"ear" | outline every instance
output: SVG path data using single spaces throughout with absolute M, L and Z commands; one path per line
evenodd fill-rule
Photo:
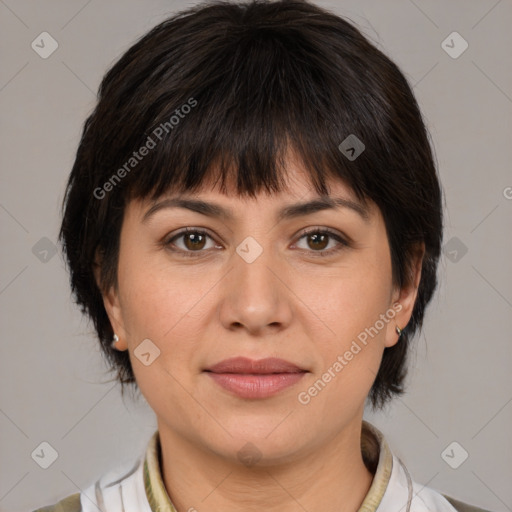
M 104 306 L 110 321 L 114 333 L 118 335 L 119 339 L 115 346 L 116 350 L 123 351 L 128 349 L 127 342 L 126 331 L 122 318 L 122 311 L 119 298 L 119 293 L 116 286 L 111 286 L 108 290 L 104 290 L 102 285 L 100 276 L 101 272 L 102 256 L 97 250 L 93 267 L 93 269 L 96 283 L 102 295 Z
M 425 252 L 425 245 L 423 242 L 414 247 L 411 252 L 411 259 L 409 263 L 406 280 L 403 284 L 401 288 L 395 288 L 392 295 L 391 307 L 396 313 L 393 319 L 388 322 L 386 333 L 385 346 L 390 347 L 396 344 L 399 340 L 399 336 L 396 330 L 397 325 L 402 331 L 408 323 L 412 315 L 418 292 L 418 289 L 421 278 L 421 272 L 423 260 Z

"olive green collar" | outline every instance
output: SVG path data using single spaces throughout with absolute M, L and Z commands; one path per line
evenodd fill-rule
M 361 440 L 361 448 L 363 459 L 367 467 L 374 475 L 369 491 L 357 512 L 375 512 L 380 503 L 385 492 L 391 475 L 393 460 L 392 454 L 382 433 L 371 424 L 363 420 Z M 150 439 L 146 451 L 144 463 L 144 485 L 148 501 L 153 512 L 177 512 L 170 499 L 163 482 L 161 468 L 161 447 L 158 429 Z

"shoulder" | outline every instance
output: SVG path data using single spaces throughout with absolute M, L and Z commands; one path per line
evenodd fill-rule
M 395 508 L 397 503 L 404 502 L 409 504 L 411 512 L 490 512 L 490 511 L 465 503 L 440 492 L 434 489 L 420 484 L 412 479 L 407 469 L 400 459 L 393 455 L 393 464 L 388 486 L 382 500 L 382 512 L 392 512 Z
M 451 497 L 443 494 L 443 497 L 459 512 L 491 512 L 463 502 L 462 502 Z
M 43 507 L 38 509 L 32 512 L 82 512 L 80 497 L 80 493 L 76 493 L 65 498 L 53 505 Z

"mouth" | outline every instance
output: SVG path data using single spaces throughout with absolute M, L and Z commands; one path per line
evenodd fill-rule
M 299 382 L 308 371 L 291 362 L 277 358 L 269 358 L 258 360 L 253 360 L 242 357 L 237 357 L 222 361 L 204 370 L 217 384 L 225 390 L 239 397 L 249 399 L 258 399 L 270 397 Z
M 291 362 L 278 358 L 267 358 L 258 360 L 254 360 L 244 357 L 236 357 L 224 360 L 204 370 L 206 371 L 216 373 L 246 374 L 257 375 L 292 373 L 306 372 L 307 370 Z

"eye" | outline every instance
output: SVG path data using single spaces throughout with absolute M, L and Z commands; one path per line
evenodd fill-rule
M 337 233 L 325 228 L 314 228 L 302 234 L 299 240 L 306 239 L 306 243 L 309 248 L 306 248 L 307 252 L 318 253 L 313 256 L 324 256 L 333 254 L 350 246 L 350 244 L 342 237 Z M 327 250 L 325 250 L 331 241 L 338 242 L 334 246 Z
M 187 228 L 182 230 L 164 241 L 164 245 L 174 252 L 180 252 L 187 256 L 194 256 L 191 253 L 205 252 L 204 249 L 208 249 L 214 247 L 213 239 L 206 231 L 195 228 Z M 210 239 L 212 243 L 209 248 L 207 246 L 207 239 Z M 181 245 L 174 242 L 180 239 L 182 239 L 183 244 Z M 173 246 L 179 248 L 174 250 Z
M 186 256 L 199 256 L 199 253 L 204 253 L 207 249 L 211 249 L 219 246 L 215 244 L 213 237 L 207 231 L 197 228 L 185 228 L 164 241 L 163 244 L 171 251 Z M 299 241 L 305 239 L 308 247 L 299 249 L 311 253 L 315 256 L 327 256 L 351 246 L 342 236 L 335 232 L 325 228 L 313 228 L 304 233 L 300 236 Z M 337 242 L 329 249 L 325 250 L 331 242 Z M 208 246 L 208 240 L 210 240 L 210 246 Z

